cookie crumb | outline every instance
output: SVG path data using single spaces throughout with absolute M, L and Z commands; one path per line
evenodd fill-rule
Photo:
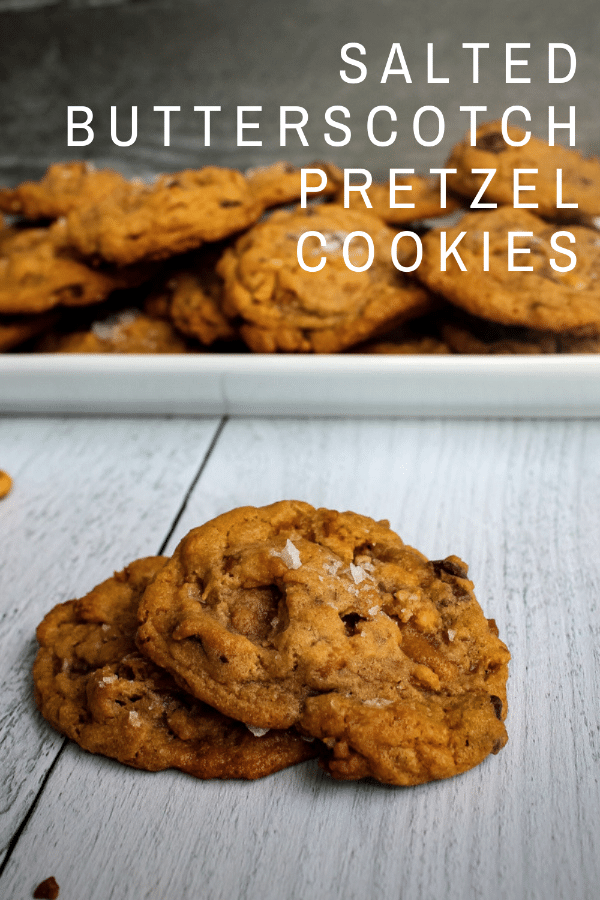
M 59 895 L 59 886 L 56 880 L 52 875 L 39 884 L 34 891 L 33 896 L 37 900 L 56 900 Z
M 8 495 L 12 488 L 13 483 L 11 477 L 4 470 L 0 470 L 0 499 L 1 499 Z

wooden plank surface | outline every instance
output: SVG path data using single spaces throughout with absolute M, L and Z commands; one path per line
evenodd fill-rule
M 35 626 L 54 604 L 83 593 L 136 557 L 155 554 L 168 534 L 217 428 L 219 420 L 179 421 L 133 420 L 6 420 L 0 421 L 0 465 L 13 476 L 14 490 L 0 505 L 0 677 L 3 687 L 0 696 L 0 744 L 2 760 L 2 788 L 0 836 L 0 864 L 10 841 L 27 812 L 63 740 L 35 713 L 31 693 L 31 667 L 36 649 Z
M 311 762 L 255 783 L 198 782 L 177 773 L 143 774 L 86 754 L 69 744 L 58 760 L 0 879 L 0 897 L 28 898 L 40 879 L 53 873 L 61 886 L 61 899 L 178 900 L 353 898 L 501 900 L 595 900 L 600 879 L 599 790 L 600 724 L 598 659 L 600 566 L 597 498 L 600 485 L 600 422 L 239 420 L 227 422 L 173 532 L 169 548 L 191 527 L 233 506 L 296 497 L 318 504 L 389 518 L 404 539 L 434 558 L 455 552 L 468 561 L 484 611 L 495 619 L 512 652 L 507 747 L 473 771 L 455 779 L 411 789 L 332 782 Z M 130 486 L 117 511 L 96 510 L 93 541 L 79 528 L 78 572 L 70 592 L 86 590 L 93 572 L 103 578 L 131 528 L 132 508 L 150 510 L 154 478 Z M 15 565 L 15 584 L 36 584 L 43 577 L 49 604 L 65 566 L 48 567 L 52 541 L 47 537 L 45 558 L 26 558 L 28 572 Z M 47 536 L 53 516 L 65 516 L 80 494 L 90 496 L 90 475 L 83 465 L 70 470 L 71 492 L 53 510 L 47 505 L 36 526 Z M 42 753 L 44 730 L 25 698 L 12 715 Z M 162 422 L 165 457 L 169 430 L 183 425 Z M 32 628 L 24 619 L 20 641 L 31 642 Z M 57 530 L 53 543 L 63 551 L 66 534 Z M 169 517 L 160 506 L 152 511 L 152 521 Z M 126 468 L 117 448 L 111 465 Z M 13 531 L 26 528 L 13 512 Z M 106 449 L 100 455 L 108 470 L 111 464 Z M 123 433 L 139 424 L 120 422 Z

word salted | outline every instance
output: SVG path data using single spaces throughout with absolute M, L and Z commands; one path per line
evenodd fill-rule
M 367 169 L 344 169 L 344 208 L 349 208 L 350 193 L 360 193 L 366 208 L 373 208 L 367 192 L 372 183 L 372 175 Z M 415 170 L 411 168 L 401 169 L 389 169 L 389 209 L 414 208 L 416 204 L 409 202 L 399 202 L 400 196 L 409 200 L 412 184 L 397 183 L 397 178 L 413 175 Z M 538 209 L 538 204 L 534 202 L 523 202 L 521 196 L 523 192 L 535 192 L 536 188 L 535 184 L 523 183 L 523 176 L 534 176 L 538 174 L 538 169 L 513 169 L 513 191 L 512 206 L 516 209 Z M 327 174 L 322 169 L 302 168 L 301 173 L 301 208 L 306 208 L 308 194 L 321 192 L 327 185 Z M 496 173 L 496 169 L 471 169 L 472 174 L 485 175 L 482 186 L 470 204 L 470 209 L 483 209 L 498 208 L 498 203 L 485 201 L 483 199 Z M 457 170 L 450 168 L 431 168 L 429 174 L 439 176 L 440 208 L 447 209 L 446 178 L 448 174 L 456 174 Z M 578 203 L 563 203 L 563 189 L 562 168 L 556 168 L 556 209 L 577 208 Z M 307 186 L 308 175 L 319 176 L 319 183 L 315 186 Z M 361 184 L 353 183 L 356 177 L 363 179 Z
M 347 233 L 323 233 L 316 231 L 308 231 L 300 235 L 297 246 L 297 260 L 303 270 L 309 272 L 319 272 L 326 266 L 327 258 L 322 251 L 336 256 L 341 251 L 346 267 L 355 272 L 364 272 L 370 268 L 374 260 L 374 244 L 370 235 L 362 231 Z M 413 272 L 421 264 L 423 253 L 421 238 L 416 232 L 404 231 L 395 235 L 391 247 L 391 259 L 396 269 L 405 273 Z M 532 232 L 510 232 L 507 236 L 507 272 L 535 271 L 533 266 L 517 264 L 516 258 L 529 254 L 537 240 Z M 569 231 L 558 231 L 551 236 L 550 245 L 555 252 L 568 258 L 570 263 L 560 266 L 554 257 L 549 258 L 550 267 L 559 274 L 569 272 L 576 266 L 577 258 L 573 251 L 558 244 L 559 238 L 566 238 L 570 243 L 575 244 L 575 236 Z M 462 231 L 451 244 L 447 246 L 447 232 L 440 230 L 440 271 L 447 271 L 448 258 L 452 257 L 460 270 L 466 272 L 467 268 L 460 255 L 459 244 L 468 232 Z M 404 265 L 399 258 L 399 245 L 405 238 L 415 243 L 416 255 L 410 265 Z M 490 232 L 484 231 L 479 234 L 482 244 L 482 271 L 490 271 Z M 361 265 L 355 265 L 351 260 L 351 254 L 364 256 L 364 250 L 350 247 L 355 239 L 366 242 L 366 261 Z M 308 238 L 316 238 L 321 246 L 305 250 L 305 243 Z M 309 266 L 304 256 L 320 257 L 319 261 Z M 516 246 L 517 239 L 526 239 L 530 246 Z M 414 257 L 405 251 L 402 257 L 405 261 Z
M 570 45 L 563 43 L 548 43 L 548 84 L 566 83 L 573 78 L 576 70 L 576 53 Z M 530 63 L 523 52 L 531 48 L 531 43 L 505 43 L 505 76 L 506 84 L 531 83 L 531 77 L 521 74 L 515 74 L 514 70 L 521 72 Z M 367 65 L 357 57 L 366 56 L 367 51 L 361 43 L 352 42 L 344 44 L 341 50 L 341 59 L 359 72 L 355 73 L 344 69 L 340 70 L 340 78 L 348 84 L 360 83 L 367 78 Z M 400 76 L 409 84 L 413 83 L 400 42 L 395 42 L 391 46 L 380 82 L 385 84 L 390 76 Z M 490 43 L 478 43 L 466 42 L 461 45 L 463 50 L 470 51 L 472 55 L 472 77 L 473 85 L 479 83 L 479 73 L 480 51 L 490 50 Z M 434 43 L 427 43 L 427 83 L 449 83 L 450 77 L 434 75 Z M 556 56 L 558 50 L 560 61 L 558 67 L 560 74 L 555 73 L 557 69 Z

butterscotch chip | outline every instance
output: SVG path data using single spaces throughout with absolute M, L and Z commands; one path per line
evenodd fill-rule
M 136 561 L 100 585 L 83 598 L 62 603 L 49 612 L 36 631 L 40 645 L 34 666 L 35 700 L 41 712 L 53 726 L 90 752 L 106 755 L 133 767 L 155 771 L 173 767 L 200 778 L 258 778 L 315 755 L 315 750 L 293 732 L 271 731 L 258 738 L 243 724 L 231 720 L 181 691 L 169 676 L 141 654 L 135 644 L 136 614 L 141 594 L 166 562 L 164 557 L 153 557 Z
M 217 241 L 246 228 L 260 216 L 263 206 L 249 188 L 243 175 L 233 170 L 214 167 L 207 167 L 199 170 L 187 170 L 171 175 L 162 175 L 151 185 L 127 182 L 98 203 L 73 210 L 68 216 L 66 230 L 68 243 L 84 257 L 103 259 L 119 265 L 127 265 L 141 260 L 162 259 L 196 248 L 207 241 Z
M 278 162 L 270 166 L 253 168 L 247 171 L 246 175 L 250 189 L 259 199 L 265 208 L 297 202 L 301 199 L 301 168 L 286 162 Z M 321 183 L 320 175 L 306 173 L 306 180 L 307 188 L 311 189 L 307 195 L 312 198 L 331 196 L 336 192 L 339 182 L 343 180 L 343 173 L 335 166 L 329 163 L 315 162 L 303 167 L 309 169 L 320 169 L 326 176 L 325 186 L 318 191 L 313 190 Z
M 145 279 L 145 272 L 141 269 L 113 271 L 93 269 L 70 255 L 63 247 L 63 227 L 58 224 L 49 228 L 7 229 L 0 232 L 0 314 L 5 315 L 28 313 L 38 314 L 59 306 L 82 306 L 102 301 L 114 290 L 140 283 Z
M 473 174 L 472 169 L 496 169 L 495 174 L 481 201 L 513 205 L 514 193 L 514 170 L 519 169 L 537 169 L 537 173 L 524 173 L 520 178 L 521 185 L 534 186 L 536 190 L 523 192 L 520 196 L 521 202 L 538 204 L 537 213 L 544 217 L 569 220 L 600 215 L 600 160 L 593 158 L 586 159 L 577 151 L 558 144 L 552 147 L 546 142 L 533 136 L 522 147 L 514 147 L 506 143 L 502 134 L 500 120 L 480 125 L 476 133 L 476 147 L 470 146 L 470 132 L 454 148 L 447 163 L 447 168 L 456 168 L 458 173 L 447 175 L 448 186 L 470 200 L 474 199 L 486 178 L 486 174 Z M 557 169 L 562 169 L 562 203 L 578 203 L 578 208 L 557 209 Z M 522 141 L 526 133 L 518 127 L 508 126 L 508 136 L 514 141 Z
M 575 253 L 577 260 L 575 267 L 569 272 L 556 271 L 551 264 L 552 259 L 558 266 L 567 266 L 569 259 L 551 247 L 551 239 L 557 229 L 526 210 L 500 207 L 496 210 L 466 214 L 455 227 L 446 229 L 446 247 L 450 247 L 461 233 L 466 232 L 456 247 L 466 269 L 462 272 L 457 261 L 451 253 L 446 261 L 447 271 L 441 271 L 441 229 L 428 232 L 423 239 L 423 260 L 416 273 L 432 291 L 437 291 L 455 305 L 476 316 L 507 325 L 518 325 L 555 332 L 560 332 L 589 325 L 600 325 L 600 242 L 597 231 L 573 224 L 567 229 L 575 237 L 575 244 L 563 237 L 558 239 L 559 245 Z M 530 251 L 515 255 L 516 266 L 532 266 L 533 271 L 509 271 L 509 232 L 523 232 L 531 235 L 514 239 L 515 248 Z M 489 232 L 489 271 L 484 271 L 484 232 Z
M 97 203 L 117 188 L 125 184 L 126 180 L 118 173 L 109 169 L 97 170 L 90 164 L 82 161 L 52 164 L 39 182 L 27 181 L 13 189 L 0 189 L 0 210 L 9 213 L 19 215 L 31 220 L 44 219 L 55 219 L 65 215 L 79 206 L 88 206 Z
M 188 352 L 185 340 L 175 331 L 169 322 L 146 315 L 138 310 L 133 309 L 122 311 L 102 321 L 94 322 L 89 331 L 82 331 L 53 337 L 41 349 L 47 352 L 70 353 L 163 354 Z
M 38 884 L 32 896 L 38 900 L 55 900 L 58 898 L 60 890 L 57 882 L 53 875 Z
M 0 500 L 8 495 L 12 488 L 12 478 L 4 471 L 0 469 Z
M 456 557 L 430 562 L 391 531 L 389 524 L 352 513 L 317 509 L 299 501 L 285 501 L 261 508 L 243 507 L 220 516 L 188 534 L 146 592 L 139 609 L 138 645 L 190 692 L 229 714 L 258 727 L 299 727 L 304 733 L 320 738 L 329 749 L 321 763 L 335 778 L 354 779 L 370 776 L 391 784 L 413 784 L 446 777 L 468 770 L 505 745 L 506 686 L 509 652 L 497 635 L 495 623 L 484 616 L 474 596 L 466 565 Z
M 429 294 L 413 280 L 396 269 L 392 263 L 391 250 L 394 233 L 372 214 L 363 214 L 331 204 L 292 211 L 279 211 L 250 230 L 225 252 L 216 269 L 224 280 L 224 311 L 229 318 L 240 321 L 240 333 L 252 350 L 259 352 L 337 352 L 396 324 L 427 312 L 433 303 Z M 355 231 L 365 232 L 372 238 L 375 250 L 373 265 L 363 272 L 352 271 L 345 263 L 342 250 L 346 236 Z M 306 231 L 316 231 L 324 236 L 325 248 L 315 236 L 304 241 L 303 256 L 308 265 L 315 267 L 324 256 L 327 264 L 318 272 L 302 270 L 298 261 L 298 241 Z M 365 238 L 355 238 L 350 248 L 350 261 L 358 268 L 369 259 Z
M 390 184 L 373 183 L 367 190 L 367 195 L 372 205 L 371 211 L 376 214 L 389 225 L 399 225 L 421 219 L 447 215 L 459 208 L 460 204 L 455 198 L 447 196 L 446 205 L 443 209 L 441 203 L 439 178 L 416 175 L 396 177 L 396 184 L 411 188 L 408 190 L 398 190 L 395 195 L 395 202 L 400 203 L 414 204 L 414 208 L 393 208 L 390 203 Z M 367 209 L 361 194 L 352 190 L 349 194 L 349 208 L 362 212 Z M 344 188 L 340 187 L 335 199 L 339 204 L 344 204 Z
M 223 249 L 221 244 L 206 246 L 186 257 L 181 269 L 170 274 L 163 285 L 156 290 L 146 302 L 145 308 L 171 320 L 179 332 L 199 340 L 203 345 L 208 346 L 219 340 L 231 340 L 237 336 L 237 331 L 223 312 L 223 282 L 215 268 Z

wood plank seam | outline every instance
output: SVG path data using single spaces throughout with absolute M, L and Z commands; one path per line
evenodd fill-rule
M 157 555 L 162 555 L 188 504 L 190 498 L 193 493 L 218 441 L 229 418 L 228 416 L 224 416 L 221 420 L 216 430 L 211 442 L 201 463 L 197 473 L 193 479 L 184 497 L 181 505 L 164 540 L 161 545 Z
M 69 741 L 65 738 L 50 765 L 31 804 L 19 825 L 10 839 L 4 858 L 0 862 L 0 881 L 20 838 L 40 801 L 52 773 Z M 168 531 L 158 550 L 158 555 L 162 555 L 188 504 L 190 497 L 194 491 L 225 426 L 229 417 L 225 416 L 220 421 L 196 473 L 192 479 Z
M 46 773 L 34 798 L 22 821 L 11 838 L 8 845 L 4 858 L 0 863 L 0 880 L 2 877 L 5 869 L 8 864 L 21 836 L 34 812 L 38 804 L 53 771 L 68 742 L 66 737 L 59 748 Z

